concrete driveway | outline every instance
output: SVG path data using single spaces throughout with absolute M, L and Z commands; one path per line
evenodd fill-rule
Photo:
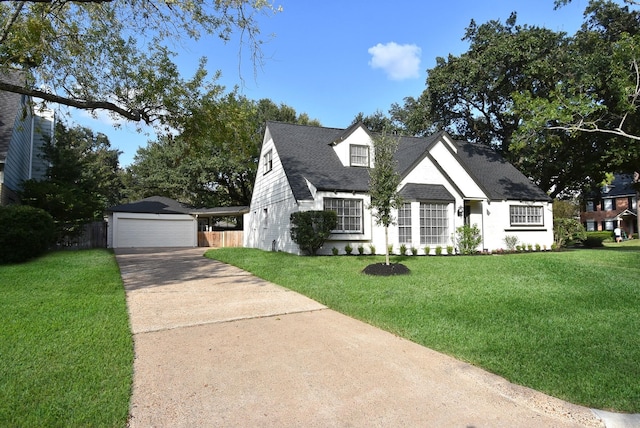
M 131 427 L 535 427 L 597 427 L 605 425 L 592 411 L 510 383 L 501 378 L 338 313 L 301 295 L 255 277 L 242 270 L 202 257 L 205 248 L 190 249 L 159 249 L 115 250 L 125 285 L 135 349 L 134 376 L 130 421 Z

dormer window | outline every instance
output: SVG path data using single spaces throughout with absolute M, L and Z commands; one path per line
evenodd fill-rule
M 369 167 L 369 147 L 365 145 L 353 145 L 353 143 L 350 147 L 350 166 Z

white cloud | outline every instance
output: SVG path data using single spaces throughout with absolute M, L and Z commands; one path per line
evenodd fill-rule
M 414 44 L 397 45 L 394 41 L 386 44 L 378 44 L 368 49 L 368 53 L 373 56 L 369 64 L 374 69 L 382 69 L 391 80 L 401 80 L 415 78 L 419 77 L 420 58 L 421 54 L 421 48 Z

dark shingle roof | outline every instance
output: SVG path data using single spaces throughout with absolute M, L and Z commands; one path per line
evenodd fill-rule
M 368 168 L 343 166 L 331 145 L 352 131 L 352 126 L 346 130 L 342 129 L 304 126 L 269 121 L 267 124 L 291 188 L 297 200 L 313 199 L 311 193 L 306 184 L 305 179 L 312 183 L 318 190 L 367 192 L 369 177 Z M 457 155 L 461 163 L 491 200 L 517 199 L 522 200 L 551 200 L 548 196 L 514 167 L 493 150 L 485 146 L 463 142 L 456 142 L 458 149 Z M 411 137 L 401 137 L 396 155 L 399 173 L 404 176 L 426 155 L 430 146 L 442 136 L 444 131 L 425 138 Z M 416 192 L 424 194 L 433 193 L 436 189 L 425 187 L 408 187 L 406 192 Z M 453 199 L 450 193 L 445 190 L 443 197 Z M 454 182 L 457 177 L 450 177 Z
M 458 150 L 457 155 L 462 164 L 481 187 L 490 200 L 506 200 L 510 199 L 534 201 L 551 201 L 550 197 L 499 154 L 487 146 L 479 144 L 457 141 Z
M 423 200 L 436 201 L 451 202 L 456 201 L 454 197 L 443 185 L 427 184 L 407 184 L 401 188 L 399 193 L 402 198 L 406 200 Z
M 344 129 L 327 128 L 288 124 L 277 122 L 268 122 L 268 126 L 283 167 L 295 197 L 298 200 L 312 199 L 311 193 L 305 182 L 305 178 L 320 190 L 351 191 L 364 192 L 368 191 L 368 169 L 360 167 L 344 167 L 332 148 L 330 144 L 338 139 L 344 133 Z
M 187 214 L 193 210 L 191 208 L 170 198 L 157 196 L 153 196 L 134 202 L 111 207 L 106 210 L 110 212 L 147 213 L 158 214 Z
M 627 196 L 635 196 L 636 192 L 634 187 L 633 174 L 615 174 L 614 179 L 610 185 L 602 188 L 600 196 L 604 198 L 609 198 Z

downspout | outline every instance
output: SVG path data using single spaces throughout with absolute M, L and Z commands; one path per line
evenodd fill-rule
M 483 254 L 487 249 L 485 243 L 485 214 L 487 210 L 487 209 L 485 205 L 485 201 L 482 201 L 481 204 L 482 215 L 481 216 L 482 221 L 481 232 L 482 240 L 482 244 Z M 488 205 L 488 199 L 487 202 L 487 207 Z

